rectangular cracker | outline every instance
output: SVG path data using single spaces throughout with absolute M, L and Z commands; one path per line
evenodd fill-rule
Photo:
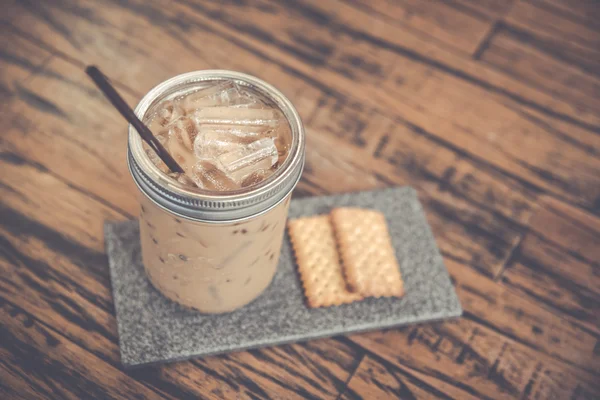
M 295 219 L 288 222 L 289 233 L 295 255 L 300 276 L 309 307 L 313 308 L 339 305 L 363 299 L 359 294 L 350 292 L 347 287 L 343 275 L 333 231 L 328 215 Z
M 401 297 L 404 293 L 400 269 L 391 240 L 384 215 L 377 211 L 365 209 L 347 207 L 349 208 L 336 208 L 331 212 L 330 216 L 343 266 L 344 275 L 351 290 L 359 293 L 364 296 L 383 297 Z

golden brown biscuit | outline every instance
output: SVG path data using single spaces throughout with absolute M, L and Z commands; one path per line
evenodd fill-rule
M 356 208 L 337 208 L 332 211 L 330 216 L 343 266 L 344 275 L 351 290 L 359 293 L 364 296 L 385 297 L 395 296 L 400 298 L 404 293 L 400 270 L 391 241 L 384 215 L 378 211 Z
M 347 303 L 362 299 L 359 294 L 349 292 L 344 280 L 332 228 L 328 215 L 295 219 L 288 222 L 288 226 L 290 237 L 294 250 L 300 275 L 309 307 L 325 307 Z

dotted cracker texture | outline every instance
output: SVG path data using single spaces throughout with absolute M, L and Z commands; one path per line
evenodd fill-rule
M 339 246 L 339 253 L 342 259 L 345 275 L 352 290 L 366 296 L 380 297 L 385 296 L 403 296 L 403 286 L 399 267 L 388 231 L 385 215 L 378 211 L 349 207 L 334 209 L 331 214 L 331 220 Z
M 335 242 L 333 228 L 327 215 L 308 217 L 291 220 L 288 225 L 290 239 L 296 257 L 298 269 L 309 307 L 325 307 L 353 302 L 362 298 L 356 293 L 351 293 L 347 290 Z
M 289 218 L 296 218 L 329 213 L 334 207 L 359 207 L 379 210 L 385 215 L 396 256 L 401 266 L 405 295 L 401 297 L 371 298 L 335 307 L 307 308 L 289 240 L 284 240 L 277 272 L 272 283 L 260 297 L 242 309 L 223 315 L 204 315 L 180 306 L 161 295 L 146 278 L 141 260 L 138 222 L 133 221 L 105 224 L 105 235 L 117 320 L 122 364 L 130 366 L 186 359 L 199 356 L 299 341 L 354 332 L 371 330 L 457 317 L 463 312 L 416 194 L 412 188 L 402 187 L 330 196 L 295 199 L 291 202 Z

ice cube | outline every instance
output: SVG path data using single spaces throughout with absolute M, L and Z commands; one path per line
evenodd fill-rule
M 251 108 L 259 108 L 265 105 L 257 98 L 246 91 L 240 88 L 238 85 L 234 84 L 233 88 L 224 91 L 221 97 L 222 100 L 221 105 L 232 107 Z
M 193 148 L 193 143 L 196 136 L 198 132 L 196 126 L 192 120 L 186 117 L 181 117 L 168 126 L 169 141 L 174 139 L 181 143 L 185 147 L 191 151 Z
M 262 138 L 273 138 L 276 134 L 276 130 L 268 127 L 237 125 L 200 125 L 194 144 L 194 152 L 199 157 L 215 157 L 223 153 L 235 150 L 241 144 L 246 144 Z
M 202 109 L 207 107 L 226 106 L 236 105 L 241 107 L 260 106 L 261 103 L 247 92 L 241 89 L 238 85 L 231 81 L 227 81 L 196 91 L 186 95 L 179 100 L 186 110 Z
M 242 180 L 241 185 L 242 188 L 252 186 L 261 182 L 272 173 L 269 171 L 260 169 L 253 172 Z
M 228 125 L 225 124 L 221 125 L 201 125 L 209 129 L 217 130 L 221 132 L 225 132 L 233 138 L 231 139 L 243 142 L 250 142 L 262 138 L 275 138 L 278 134 L 276 129 L 269 126 L 241 125 Z
M 233 190 L 239 188 L 239 185 L 230 178 L 225 172 L 218 168 L 215 162 L 210 160 L 199 160 L 193 167 L 190 175 L 195 184 L 200 188 L 208 190 L 218 191 Z
M 199 158 L 213 158 L 223 153 L 236 150 L 241 144 L 239 138 L 232 134 L 226 129 L 220 127 L 204 125 L 205 126 L 200 126 L 199 132 L 194 141 L 194 153 Z
M 222 154 L 217 157 L 218 162 L 222 167 L 224 172 L 236 182 L 240 184 L 245 178 L 253 172 L 261 169 L 268 170 L 277 162 L 278 156 L 278 152 L 273 138 L 263 138 L 245 145 L 241 146 L 236 150 Z
M 182 168 L 187 172 L 192 168 L 196 161 L 196 159 L 193 153 L 184 147 L 176 140 L 169 140 L 168 149 L 169 153 Z
M 168 126 L 168 143 L 167 147 L 170 154 L 180 165 L 187 173 L 195 163 L 195 157 L 193 151 L 193 145 L 197 132 L 195 124 L 188 117 L 182 117 Z
M 265 104 L 261 102 L 251 98 L 241 98 L 240 100 L 233 102 L 229 104 L 230 108 L 245 108 L 260 109 L 265 108 Z
M 170 171 L 166 164 L 165 164 L 151 147 L 143 141 L 143 146 L 146 153 L 151 162 L 155 164 L 162 172 L 166 173 Z M 167 146 L 168 139 L 167 132 L 164 131 L 154 135 L 163 146 Z
M 213 107 L 222 103 L 218 95 L 233 87 L 233 82 L 229 81 L 224 81 L 224 82 L 194 91 L 185 95 L 181 98 L 179 100 L 182 106 L 187 110 L 191 110 L 206 107 Z
M 287 123 L 279 126 L 279 127 L 275 133 L 275 144 L 277 148 L 278 152 L 278 160 L 276 164 L 277 167 L 281 166 L 287 157 L 289 151 L 290 145 L 291 136 L 292 136 L 289 125 Z
M 274 128 L 278 126 L 283 120 L 281 113 L 274 109 L 235 108 L 231 107 L 209 107 L 194 111 L 192 118 L 199 124 L 226 125 L 231 125 L 262 126 Z
M 242 90 L 238 90 L 236 94 L 229 96 L 229 101 L 222 104 L 234 108 L 265 108 L 265 104 L 256 97 Z
M 152 163 L 156 165 L 159 169 L 161 171 L 164 173 L 168 173 L 170 170 L 166 164 L 160 159 L 153 149 L 148 146 L 146 147 L 145 150 L 148 157 Z
M 154 115 L 149 125 L 149 128 L 155 135 L 161 133 L 163 129 L 174 121 L 185 115 L 185 110 L 179 105 L 170 100 L 167 100 L 159 105 L 158 109 Z

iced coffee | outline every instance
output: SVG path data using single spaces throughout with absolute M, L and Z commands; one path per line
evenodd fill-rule
M 302 128 L 296 112 L 282 95 L 267 85 L 261 87 L 262 81 L 236 73 L 231 78 L 213 71 L 216 78 L 189 82 L 158 95 L 144 111 L 143 118 L 153 133 L 183 169 L 183 173 L 172 173 L 152 149 L 140 143 L 131 144 L 130 167 L 141 192 L 140 232 L 143 264 L 151 282 L 161 293 L 172 300 L 205 313 L 219 313 L 232 311 L 248 303 L 261 294 L 273 279 L 278 262 L 292 188 L 299 177 L 303 163 Z
M 169 174 L 185 185 L 197 186 L 202 189 L 221 192 L 249 187 L 260 182 L 270 175 L 286 157 L 290 140 L 289 125 L 281 111 L 259 95 L 241 87 L 230 80 L 225 80 L 179 95 L 173 99 L 158 104 L 156 111 L 149 115 L 146 122 L 157 138 L 186 172 Z M 146 152 L 153 162 L 166 174 L 169 170 L 152 149 L 146 146 Z

